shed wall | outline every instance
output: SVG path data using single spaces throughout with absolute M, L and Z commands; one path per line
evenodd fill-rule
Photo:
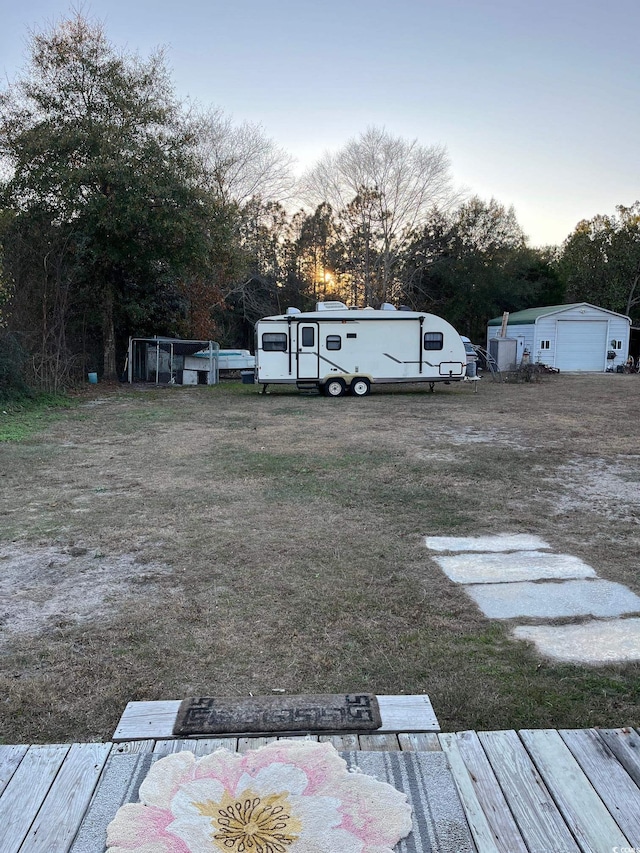
M 533 328 L 534 341 L 532 351 L 532 359 L 534 362 L 556 366 L 557 335 L 557 315 L 553 315 L 542 318 L 540 318 Z M 542 349 L 542 342 L 549 341 L 549 348 Z

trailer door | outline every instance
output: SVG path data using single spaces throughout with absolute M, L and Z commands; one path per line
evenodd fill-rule
M 319 329 L 317 323 L 299 323 L 297 330 L 297 343 L 298 379 L 315 379 L 319 378 Z

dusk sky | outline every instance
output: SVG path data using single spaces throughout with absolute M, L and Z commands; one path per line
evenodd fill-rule
M 336 151 L 370 126 L 383 127 L 392 135 L 447 147 L 456 183 L 487 200 L 492 197 L 514 209 L 533 246 L 562 243 L 580 219 L 614 213 L 616 204 L 630 205 L 640 198 L 640 81 L 639 66 L 640 2 L 636 0 L 491 0 L 340 0 L 313 3 L 300 0 L 181 0 L 95 0 L 80 7 L 85 14 L 102 22 L 113 45 L 146 55 L 163 45 L 178 96 L 220 108 L 235 121 L 261 124 L 265 134 L 297 159 L 299 172 L 327 150 Z M 0 73 L 10 82 L 25 63 L 28 32 L 66 17 L 71 7 L 61 0 L 0 1 Z

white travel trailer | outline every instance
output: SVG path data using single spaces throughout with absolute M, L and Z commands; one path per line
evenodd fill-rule
M 286 314 L 264 318 L 255 325 L 256 381 L 263 385 L 263 391 L 270 384 L 291 384 L 301 388 L 317 388 L 330 397 L 340 397 L 347 391 L 356 396 L 366 396 L 372 384 L 426 382 L 433 389 L 436 382 L 460 381 L 465 377 L 467 359 L 463 342 L 454 328 L 443 319 L 428 313 L 398 310 L 388 303 L 380 309 L 352 309 L 339 302 L 318 302 L 315 311 L 302 313 L 294 308 L 289 308 Z

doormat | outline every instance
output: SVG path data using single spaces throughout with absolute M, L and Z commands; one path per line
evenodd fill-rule
M 313 851 L 336 853 L 392 853 L 392 848 L 412 831 L 412 810 L 405 793 L 362 772 L 349 772 L 345 761 L 329 743 L 279 741 L 241 755 L 221 749 L 197 760 L 191 752 L 173 753 L 154 763 L 139 789 L 139 802 L 123 805 L 107 828 L 107 846 L 110 851 L 149 853 L 157 851 L 252 853 L 309 853 Z
M 293 696 L 211 697 L 188 698 L 181 702 L 172 734 L 180 736 L 243 733 L 371 731 L 381 727 L 381 718 L 377 698 L 370 694 L 314 694 Z

